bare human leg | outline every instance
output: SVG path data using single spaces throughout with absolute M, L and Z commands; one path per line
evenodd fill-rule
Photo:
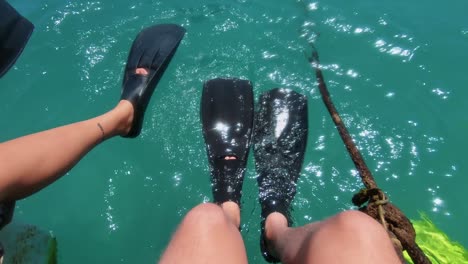
M 201 112 L 203 131 L 209 161 L 214 203 L 200 205 L 194 208 L 187 214 L 175 233 L 167 248 L 160 259 L 160 263 L 166 264 L 181 263 L 248 263 L 244 244 L 239 230 L 240 220 L 240 206 L 242 184 L 246 165 L 253 122 L 253 94 L 250 82 L 237 79 L 213 79 L 204 84 L 202 97 Z M 223 132 L 225 129 L 219 129 L 220 124 L 228 128 L 229 133 Z
M 194 208 L 187 214 L 175 233 L 168 246 L 161 258 L 159 263 L 165 264 L 188 263 L 200 263 L 206 264 L 213 263 L 238 264 L 247 263 L 247 258 L 244 244 L 239 230 L 240 216 L 240 210 L 237 204 L 229 201 L 224 203 L 220 206 L 213 204 L 202 204 Z
M 254 137 L 254 151 L 258 176 L 257 180 L 259 188 L 259 199 L 262 211 L 262 232 L 260 242 L 262 253 L 265 259 L 270 262 L 301 263 L 399 263 L 399 259 L 386 232 L 380 224 L 365 214 L 355 211 L 344 212 L 323 221 L 296 228 L 289 227 L 292 223 L 290 208 L 296 192 L 297 181 L 299 177 L 307 143 L 308 123 L 307 97 L 291 90 L 285 89 L 274 89 L 261 95 L 259 108 L 256 118 L 256 123 Z
M 118 135 L 126 135 L 131 128 L 134 117 L 134 107 L 128 100 L 121 100 L 115 108 L 104 114 L 94 118 L 25 136 L 5 142 L 0 143 L 0 201 L 12 201 L 24 198 L 36 192 L 50 184 L 59 178 L 72 168 L 83 156 L 102 141 Z M 148 70 L 143 68 L 136 68 L 135 74 L 148 75 Z
M 25 136 L 5 142 L 0 144 L 0 201 L 18 200 L 34 193 L 56 180 L 72 168 L 87 152 L 104 140 L 117 135 L 124 135 L 131 127 L 133 116 L 133 106 L 128 101 L 122 100 L 114 109 L 100 116 L 88 120 L 75 123 Z
M 347 211 L 329 218 L 323 221 L 310 224 L 296 228 L 291 228 L 287 226 L 287 219 L 281 213 L 272 213 L 266 218 L 265 233 L 269 248 L 270 253 L 279 258 L 284 263 L 292 263 L 296 264 L 309 263 L 347 263 L 351 264 L 372 263 L 401 263 L 390 240 L 388 235 L 380 224 L 365 214 L 358 211 Z

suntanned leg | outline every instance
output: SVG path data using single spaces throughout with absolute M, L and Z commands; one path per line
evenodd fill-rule
M 379 223 L 365 214 L 358 211 L 346 211 L 322 221 L 295 228 L 288 227 L 286 218 L 281 213 L 273 213 L 268 216 L 266 220 L 265 230 L 270 253 L 279 258 L 284 263 L 325 263 L 329 264 L 338 263 L 358 264 L 367 263 L 401 263 L 395 251 L 387 233 Z
M 127 135 L 133 123 L 134 115 L 134 108 L 131 102 L 122 99 L 114 109 L 100 116 L 87 120 L 59 127 L 14 139 L 0 144 L 0 202 L 13 201 L 24 198 L 36 192 L 50 184 L 62 176 L 68 171 L 87 153 L 94 147 L 105 140 L 118 135 Z M 145 75 L 150 74 L 146 68 L 136 68 L 135 74 Z
M 238 264 L 247 263 L 247 258 L 244 244 L 239 230 L 240 216 L 240 210 L 237 204 L 233 202 L 225 202 L 221 206 L 209 203 L 200 205 L 194 208 L 187 214 L 175 233 L 165 252 L 163 254 L 159 263 L 166 264 L 185 263 L 216 264 L 220 263 L 227 264 Z
M 122 99 L 114 109 L 100 116 L 84 121 L 17 138 L 0 144 L 0 201 L 21 199 L 43 188 L 63 175 L 69 170 L 88 152 L 95 146 L 104 140 L 114 136 L 126 134 L 130 129 L 133 118 L 133 105 L 129 102 Z

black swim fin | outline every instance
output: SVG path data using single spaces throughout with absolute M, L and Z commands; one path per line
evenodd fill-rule
M 210 166 L 212 187 L 214 202 L 220 204 L 227 201 L 232 201 L 240 205 L 242 184 L 246 166 L 250 144 L 253 124 L 253 95 L 252 86 L 250 82 L 246 80 L 234 79 L 213 79 L 204 84 L 201 103 L 201 117 L 205 142 Z
M 161 78 L 186 32 L 184 28 L 178 25 L 170 24 L 163 24 L 146 28 L 139 33 L 132 45 L 128 58 L 124 73 L 122 92 L 121 99 L 130 101 L 133 105 L 135 111 L 133 124 L 131 130 L 125 137 L 135 137 L 140 134 L 145 113 L 147 106 L 157 84 Z M 149 73 L 148 75 L 136 74 L 136 68 L 145 68 Z
M 296 184 L 300 174 L 306 147 L 308 130 L 307 97 L 288 89 L 273 89 L 261 95 L 258 110 L 256 114 L 253 140 L 256 169 L 258 173 L 259 199 L 261 206 L 262 224 L 261 247 L 264 258 L 269 262 L 279 262 L 279 260 L 270 255 L 267 250 L 264 234 L 264 221 L 271 212 L 278 212 L 284 215 L 288 221 L 288 225 L 292 224 L 290 212 L 290 205 L 296 193 Z
M 34 25 L 28 20 L 19 14 L 9 3 L 4 0 L 0 0 L 0 79 L 12 67 L 21 54 L 29 39 L 34 29 Z

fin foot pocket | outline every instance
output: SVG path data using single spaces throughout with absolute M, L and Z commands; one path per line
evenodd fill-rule
M 142 30 L 135 39 L 131 47 L 124 73 L 121 100 L 127 100 L 131 102 L 134 108 L 134 118 L 131 130 L 125 137 L 133 138 L 138 136 L 141 132 L 145 111 L 152 95 L 157 85 L 175 53 L 186 31 L 183 27 L 172 24 L 163 24 L 149 27 Z M 149 72 L 147 75 L 137 74 L 138 68 L 144 68 Z

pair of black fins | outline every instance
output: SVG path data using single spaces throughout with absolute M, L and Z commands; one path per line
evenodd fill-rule
M 261 94 L 257 110 L 254 114 L 254 103 L 252 86 L 249 81 L 237 79 L 213 79 L 204 84 L 201 103 L 201 116 L 204 135 L 211 173 L 212 189 L 215 203 L 220 204 L 227 201 L 232 201 L 240 205 L 243 181 L 252 135 L 256 168 L 258 173 L 259 197 L 263 221 L 271 212 L 279 212 L 286 216 L 289 225 L 292 224 L 290 213 L 290 205 L 296 193 L 296 184 L 301 171 L 308 136 L 307 97 L 288 89 L 274 89 Z M 266 260 L 270 262 L 279 262 L 267 252 L 264 239 L 264 222 L 262 222 L 262 235 L 261 239 L 262 253 Z

